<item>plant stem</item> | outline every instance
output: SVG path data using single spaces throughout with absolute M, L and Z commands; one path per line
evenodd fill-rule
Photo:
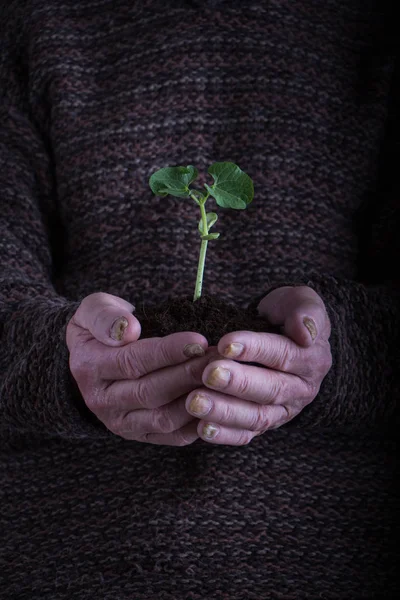
M 197 274 L 196 277 L 196 282 L 194 294 L 193 299 L 193 303 L 201 297 L 201 296 L 206 254 L 207 250 L 208 240 L 202 240 L 201 243 Z M 209 196 L 209 192 L 205 197 L 201 199 L 199 203 L 203 225 L 203 235 L 208 235 L 208 231 L 207 218 L 205 208 L 205 202 Z
M 200 254 L 199 258 L 197 274 L 196 279 L 196 284 L 194 293 L 193 302 L 194 302 L 201 297 L 202 286 L 204 270 L 206 253 L 207 250 L 208 240 L 202 240 L 200 250 Z

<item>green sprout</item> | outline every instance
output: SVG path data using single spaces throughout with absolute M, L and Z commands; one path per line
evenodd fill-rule
M 218 205 L 225 208 L 244 209 L 250 204 L 254 196 L 254 189 L 252 179 L 235 164 L 230 162 L 213 163 L 207 171 L 214 178 L 214 184 L 210 186 L 204 183 L 205 193 L 189 187 L 198 176 L 198 170 L 192 166 L 183 167 L 179 166 L 162 168 L 151 175 L 149 182 L 150 187 L 155 195 L 163 197 L 170 195 L 181 198 L 190 197 L 200 208 L 201 216 L 198 227 L 200 234 L 201 244 L 193 303 L 201 297 L 202 286 L 208 241 L 217 239 L 220 233 L 208 233 L 218 218 L 215 212 L 206 212 L 205 205 L 209 195 L 213 197 Z

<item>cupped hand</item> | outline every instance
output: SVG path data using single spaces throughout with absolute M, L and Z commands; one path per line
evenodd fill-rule
M 239 445 L 247 444 L 256 436 L 285 424 L 299 414 L 317 396 L 322 382 L 332 365 L 331 351 L 329 341 L 331 326 L 323 301 L 314 290 L 306 286 L 291 287 L 286 286 L 277 289 L 265 296 L 258 306 L 259 313 L 268 319 L 271 324 L 281 326 L 282 334 L 241 331 L 230 333 L 221 338 L 218 345 L 218 351 L 225 359 L 212 361 L 205 369 L 203 375 L 203 386 L 190 393 L 186 401 L 186 408 L 190 414 L 200 419 L 197 431 L 202 439 L 216 444 Z M 250 365 L 245 363 L 256 363 L 261 366 Z
M 218 355 L 216 349 L 206 352 L 208 345 L 204 336 L 194 332 L 181 332 L 162 337 L 139 339 L 141 329 L 139 321 L 132 315 L 133 306 L 121 298 L 105 293 L 96 293 L 85 297 L 67 326 L 66 339 L 70 355 L 69 364 L 71 373 L 76 381 L 86 405 L 109 430 L 125 439 L 166 445 L 181 446 L 189 444 L 198 439 L 197 420 L 185 410 L 186 395 L 202 383 L 202 374 L 208 362 Z

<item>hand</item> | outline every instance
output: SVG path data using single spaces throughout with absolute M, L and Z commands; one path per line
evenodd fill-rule
M 331 326 L 323 301 L 316 292 L 307 286 L 291 287 L 284 286 L 275 290 L 262 299 L 258 307 L 259 313 L 267 318 L 273 325 L 281 325 L 285 335 L 239 331 L 227 334 L 219 341 L 218 350 L 226 359 L 214 361 L 206 367 L 203 376 L 203 386 L 190 393 L 186 401 L 186 408 L 192 415 L 202 419 L 198 425 L 198 434 L 203 440 L 218 444 L 241 445 L 247 444 L 256 436 L 283 425 L 299 414 L 302 409 L 314 399 L 320 388 L 321 383 L 331 367 L 332 361 L 329 341 Z M 231 358 L 241 361 L 256 363 L 260 366 L 242 364 Z
M 110 431 L 126 439 L 166 445 L 181 446 L 191 443 L 197 439 L 197 421 L 185 409 L 186 395 L 202 383 L 202 374 L 207 363 L 218 355 L 216 350 L 205 353 L 207 342 L 203 335 L 193 332 L 183 332 L 166 336 L 139 340 L 141 330 L 139 321 L 132 315 L 133 306 L 121 298 L 105 293 L 97 293 L 86 296 L 67 326 L 66 339 L 70 355 L 70 370 L 77 383 L 86 405 Z

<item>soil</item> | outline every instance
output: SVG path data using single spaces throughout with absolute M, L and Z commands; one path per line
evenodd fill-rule
M 224 301 L 218 297 L 205 295 L 195 302 L 189 297 L 171 297 L 165 302 L 157 306 L 136 306 L 135 316 L 139 319 L 142 326 L 141 338 L 164 336 L 173 333 L 181 331 L 196 331 L 205 336 L 210 346 L 216 346 L 220 338 L 229 332 L 243 330 L 262 332 L 278 332 L 277 328 L 271 325 L 266 319 L 259 316 L 255 308 L 242 309 Z

